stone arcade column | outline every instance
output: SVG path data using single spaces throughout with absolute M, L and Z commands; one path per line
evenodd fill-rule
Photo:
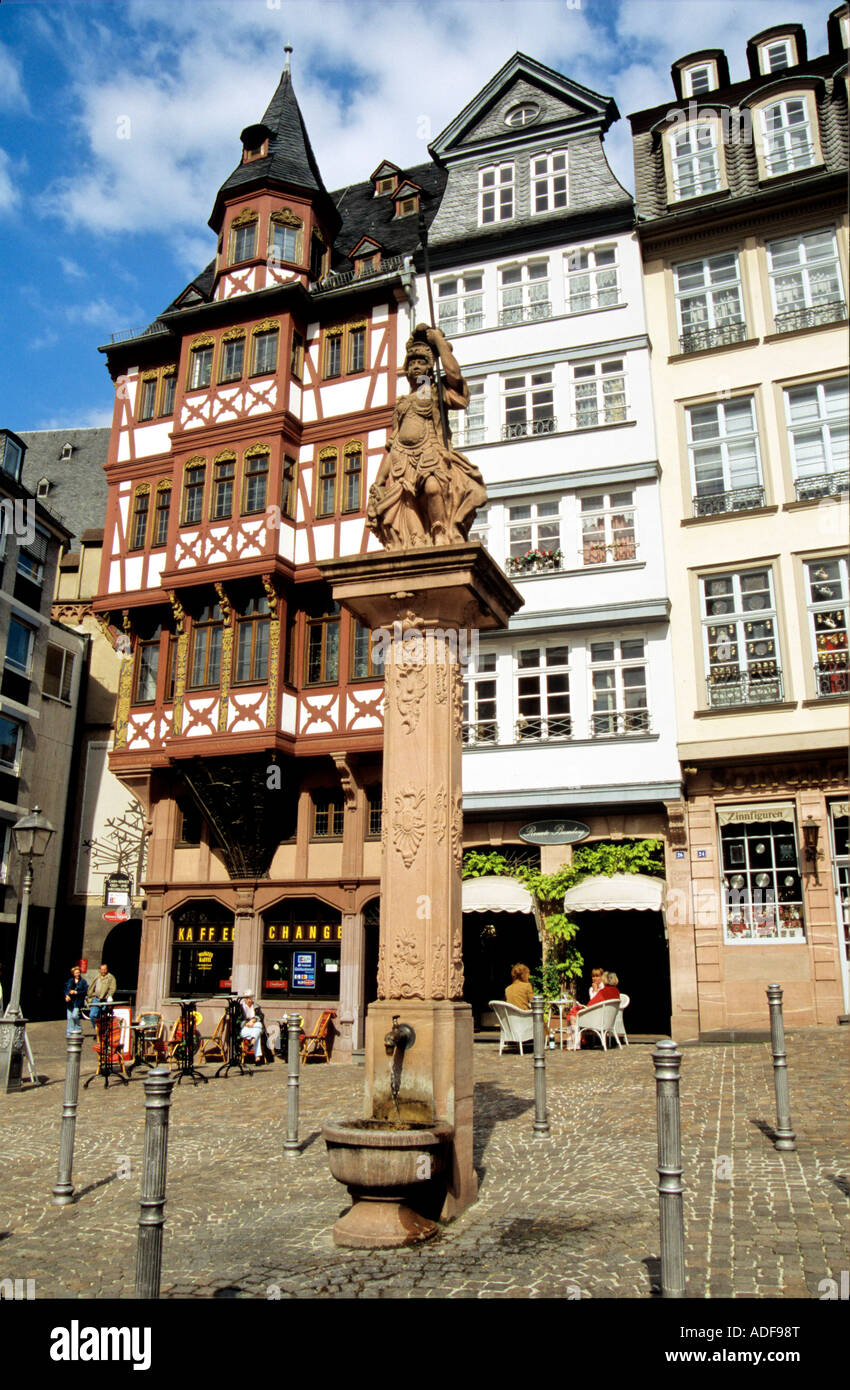
M 473 1165 L 473 1020 L 470 1006 L 462 1002 L 463 980 L 461 902 L 462 816 L 461 758 L 462 734 L 462 662 L 478 629 L 503 629 L 523 600 L 483 547 L 477 543 L 378 552 L 320 564 L 336 600 L 374 631 L 381 628 L 387 636 L 383 772 L 383 836 L 378 1000 L 367 1009 L 365 1117 L 428 1124 L 441 1119 L 454 1126 L 453 1153 L 442 1218 L 454 1217 L 476 1199 L 477 1180 Z M 404 1052 L 396 1107 L 390 1087 L 390 1063 L 383 1044 L 395 1015 L 415 1030 L 415 1043 Z

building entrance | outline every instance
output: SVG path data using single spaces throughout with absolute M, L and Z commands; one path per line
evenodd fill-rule
M 531 914 L 512 912 L 484 914 L 477 912 L 467 912 L 463 920 L 464 1000 L 472 1006 L 476 1031 L 483 1026 L 496 1026 L 496 1020 L 487 1007 L 489 1000 L 504 1000 L 506 987 L 511 983 L 511 966 L 519 962 L 524 963 L 533 971 L 541 964 L 542 950 L 535 920 Z
M 630 1003 L 624 1015 L 624 1023 L 627 1033 L 669 1035 L 671 1016 L 671 996 L 669 954 L 661 912 L 603 910 L 581 913 L 580 930 L 575 943 L 584 957 L 584 972 L 577 991 L 581 1003 L 587 1002 L 591 970 L 596 967 L 618 974 L 620 992 L 630 995 Z

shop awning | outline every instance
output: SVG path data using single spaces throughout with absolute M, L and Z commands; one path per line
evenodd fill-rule
M 536 916 L 536 907 L 532 895 L 524 885 L 514 878 L 500 875 L 492 875 L 465 879 L 462 884 L 462 911 L 467 912 L 489 913 L 508 912 L 527 913 Z
M 610 876 L 594 876 L 586 878 L 566 893 L 564 900 L 564 911 L 569 915 L 576 912 L 616 910 L 661 911 L 664 900 L 665 882 L 658 878 L 640 874 L 617 874 Z

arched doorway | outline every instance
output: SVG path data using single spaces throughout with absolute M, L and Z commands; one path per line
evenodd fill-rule
M 88 976 L 90 980 L 96 975 L 99 964 L 104 961 L 115 978 L 119 997 L 136 993 L 138 979 L 142 930 L 142 921 L 138 918 L 132 918 L 113 927 L 105 939 L 98 961 L 89 963 Z

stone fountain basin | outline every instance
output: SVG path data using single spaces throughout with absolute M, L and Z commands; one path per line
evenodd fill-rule
M 396 1189 L 421 1183 L 424 1179 L 445 1171 L 448 1150 L 455 1128 L 447 1122 L 439 1121 L 429 1124 L 409 1124 L 395 1128 L 392 1122 L 359 1119 L 323 1126 L 322 1135 L 326 1142 L 331 1172 L 336 1179 L 347 1186 L 359 1189 Z M 425 1172 L 420 1158 L 427 1153 L 431 1160 Z

